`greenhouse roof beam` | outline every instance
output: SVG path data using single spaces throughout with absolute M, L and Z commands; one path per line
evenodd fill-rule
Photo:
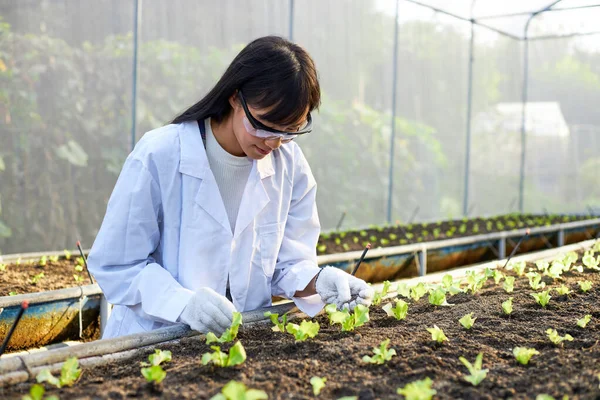
M 522 12 L 503 14 L 492 15 L 488 15 L 480 16 L 476 18 L 478 20 L 499 19 L 511 17 L 525 16 L 530 15 L 536 13 L 541 13 L 559 11 L 565 11 L 583 9 L 600 7 L 600 1 L 598 4 L 579 6 L 560 8 L 552 8 L 546 9 L 542 11 L 536 11 Z

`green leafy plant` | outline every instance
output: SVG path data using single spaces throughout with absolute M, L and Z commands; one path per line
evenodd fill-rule
M 46 382 L 58 388 L 61 388 L 67 386 L 72 386 L 79 378 L 81 374 L 81 370 L 79 367 L 78 359 L 75 357 L 71 357 L 66 360 L 62 366 L 61 369 L 60 377 L 57 378 L 53 376 L 49 369 L 42 370 L 36 377 L 38 383 Z
M 513 309 L 513 297 L 510 297 L 510 298 L 502 303 L 502 309 L 504 313 L 504 314 L 509 315 L 512 313 Z
M 396 355 L 395 349 L 389 349 L 387 348 L 391 339 L 386 339 L 380 344 L 379 348 L 374 347 L 373 350 L 374 355 L 370 356 L 366 355 L 362 358 L 363 362 L 374 364 L 383 364 L 387 361 L 391 360 L 392 357 Z
M 573 292 L 564 284 L 554 289 L 559 295 L 567 295 Z
M 593 284 L 591 281 L 587 280 L 583 281 L 579 281 L 577 282 L 582 292 L 587 292 L 592 288 Z
M 466 329 L 471 329 L 477 318 L 473 318 L 473 313 L 470 313 L 463 316 L 463 317 L 459 319 L 459 323 Z
M 281 322 L 279 319 L 279 314 L 267 311 L 263 314 L 265 317 L 269 317 L 274 326 L 271 328 L 273 331 L 280 332 L 284 332 L 285 334 L 285 325 L 286 325 L 288 321 L 288 317 L 287 313 L 283 314 L 281 317 Z M 335 308 L 335 304 L 330 304 L 333 305 Z
M 166 377 L 167 374 L 160 365 L 165 362 L 170 362 L 172 359 L 172 354 L 169 350 L 164 351 L 156 348 L 154 353 L 148 356 L 149 362 L 142 362 L 140 363 L 143 368 L 141 368 L 141 373 L 144 378 L 149 382 L 154 382 L 158 384 L 162 382 Z
M 321 391 L 325 386 L 327 379 L 323 377 L 314 376 L 310 379 L 310 383 L 312 387 L 314 396 L 318 396 L 319 395 Z
M 436 325 L 435 324 L 433 328 L 426 328 L 429 333 L 431 334 L 432 340 L 438 342 L 436 343 L 441 344 L 445 341 L 448 341 L 448 339 L 444 333 L 442 329 L 441 329 Z
M 546 307 L 552 297 L 549 293 L 551 291 L 547 290 L 539 293 L 531 293 L 531 296 L 535 298 L 537 303 L 542 307 Z
M 85 279 L 79 275 L 75 274 L 73 274 L 73 277 L 76 283 L 81 282 Z
M 421 282 L 416 285 L 411 287 L 410 292 L 410 297 L 415 301 L 417 301 L 427 293 L 427 290 L 425 286 L 422 282 Z
M 433 381 L 428 377 L 427 378 L 409 383 L 402 388 L 397 388 L 397 394 L 404 396 L 408 400 L 430 400 L 438 392 L 432 388 Z
M 48 256 L 45 255 L 39 258 L 38 265 L 42 267 L 45 267 L 47 264 L 48 260 Z
M 341 311 L 337 311 L 334 304 L 331 304 L 326 307 L 327 314 L 328 312 L 330 324 L 339 323 L 342 327 L 342 331 L 353 331 L 354 329 L 363 325 L 370 320 L 368 307 L 359 304 L 354 309 L 352 313 L 345 309 Z
M 9 296 L 16 296 L 18 293 L 15 291 L 11 291 L 10 293 L 9 291 Z
M 521 262 L 511 263 L 512 264 L 508 266 L 508 269 L 512 269 L 515 273 L 517 276 L 521 277 L 524 275 L 526 266 L 526 262 L 524 261 L 519 261 Z
M 389 316 L 393 317 L 398 320 L 402 320 L 405 319 L 408 311 L 408 303 L 400 299 L 396 299 L 394 307 L 391 302 L 384 305 L 382 308 L 386 313 Z
M 467 279 L 467 289 L 473 294 L 477 293 L 483 286 L 487 280 L 485 274 L 478 275 L 475 271 L 466 271 Z
M 451 306 L 454 304 L 449 304 L 446 299 L 446 293 L 444 289 L 440 288 L 436 289 L 429 292 L 429 296 L 428 296 L 430 304 L 438 306 Z
M 544 260 L 539 260 L 535 262 L 537 269 L 543 273 L 545 273 L 549 267 L 549 262 Z
M 397 294 L 406 298 L 410 298 L 410 294 L 411 290 L 409 286 L 405 283 L 398 283 L 398 284 L 395 291 L 397 292 Z
M 53 255 L 55 256 L 50 256 L 49 255 L 48 260 L 53 263 L 57 263 L 59 259 L 59 256 L 57 255 Z
M 560 261 L 555 259 L 545 273 L 548 276 L 554 279 L 559 279 L 565 269 L 565 265 Z
M 535 355 L 539 355 L 540 353 L 536 350 L 534 348 L 516 347 L 513 350 L 513 354 L 518 362 L 523 365 L 527 365 L 532 357 Z
M 588 269 L 599 270 L 600 270 L 600 257 L 599 255 L 596 259 L 594 256 L 594 252 L 592 251 L 586 251 L 583 257 L 582 258 L 582 262 Z
M 227 383 L 222 389 L 221 392 L 210 398 L 210 400 L 264 400 L 268 399 L 268 395 L 264 391 L 255 389 L 248 389 L 244 383 L 239 382 L 232 380 Z
M 577 325 L 582 328 L 585 328 L 587 325 L 591 320 L 592 317 L 589 313 L 582 318 L 577 320 Z
M 72 254 L 71 252 L 66 249 L 64 249 L 63 252 L 66 260 L 71 260 Z
M 232 342 L 236 338 L 238 333 L 239 327 L 242 323 L 242 314 L 239 312 L 234 312 L 233 315 L 231 326 L 225 330 L 221 336 L 217 337 L 214 333 L 210 332 L 206 333 L 206 344 L 219 343 L 225 343 Z
M 148 357 L 149 363 L 141 362 L 142 366 L 153 366 L 160 365 L 165 362 L 170 362 L 172 359 L 172 355 L 171 351 L 165 350 L 155 349 L 154 353 L 149 355 Z
M 539 274 L 534 272 L 528 272 L 527 275 L 529 282 L 530 287 L 534 290 L 538 290 L 543 289 L 546 285 L 542 280 L 542 275 Z
M 448 274 L 445 274 L 442 279 L 442 286 L 444 290 L 452 295 L 460 293 L 464 292 L 463 291 L 460 287 L 460 282 L 454 282 L 452 275 Z
M 492 273 L 492 277 L 494 280 L 495 284 L 499 284 L 502 279 L 504 278 L 504 274 L 498 269 L 494 269 Z
M 30 279 L 30 284 L 35 285 L 41 281 L 45 276 L 43 272 L 40 273 L 35 275 Z
M 286 331 L 291 334 L 295 337 L 296 341 L 304 341 L 310 338 L 314 338 L 318 333 L 320 327 L 318 322 L 303 320 L 300 325 L 292 323 L 288 323 L 286 326 Z
M 30 391 L 28 395 L 24 395 L 21 400 L 59 400 L 58 396 L 52 395 L 53 396 L 48 396 L 44 398 L 45 390 L 44 386 L 40 384 L 34 384 L 30 389 Z
M 390 292 L 391 283 L 387 280 L 383 282 L 383 286 L 381 291 L 378 291 L 374 294 L 372 302 L 373 305 L 379 305 L 384 297 Z
M 489 370 L 487 369 L 482 369 L 482 363 L 483 353 L 479 353 L 477 356 L 474 364 L 472 364 L 465 358 L 461 356 L 459 359 L 468 370 L 470 375 L 464 377 L 466 381 L 470 382 L 474 386 L 476 386 L 483 381 L 486 377 Z
M 1 263 L 0 264 L 0 272 L 4 272 L 6 270 L 7 266 L 7 264 Z
M 561 344 L 564 341 L 573 341 L 573 337 L 568 334 L 563 335 L 565 336 L 560 336 L 556 330 L 550 328 L 546 330 L 546 333 L 551 342 L 557 345 Z
M 503 289 L 508 293 L 512 293 L 514 289 L 514 284 L 515 278 L 511 276 L 506 276 L 503 285 Z
M 246 353 L 244 348 L 239 340 L 231 347 L 228 353 L 222 352 L 219 346 L 211 346 L 211 348 L 214 352 L 210 353 L 206 353 L 202 355 L 202 364 L 206 365 L 211 362 L 217 366 L 222 367 L 230 367 L 242 364 L 246 359 Z

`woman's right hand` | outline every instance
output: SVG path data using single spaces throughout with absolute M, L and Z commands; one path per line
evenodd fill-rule
M 219 294 L 211 288 L 204 287 L 198 290 L 192 297 L 180 315 L 179 320 L 188 325 L 192 329 L 203 333 L 212 332 L 218 336 L 222 334 L 232 324 L 233 314 L 236 310 L 234 306 L 226 297 Z

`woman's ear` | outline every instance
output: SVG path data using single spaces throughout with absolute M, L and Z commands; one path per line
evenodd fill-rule
M 232 108 L 232 109 L 237 110 L 237 109 L 240 105 L 237 96 L 237 91 L 229 97 L 229 103 Z

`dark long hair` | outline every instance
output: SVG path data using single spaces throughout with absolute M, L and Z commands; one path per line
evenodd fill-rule
M 246 46 L 235 58 L 220 79 L 207 95 L 174 119 L 171 123 L 179 123 L 192 120 L 200 120 L 210 117 L 220 122 L 229 115 L 232 109 L 228 98 L 241 88 L 245 99 L 253 108 L 269 109 L 261 118 L 273 124 L 286 125 L 298 122 L 305 115 L 307 108 L 310 112 L 320 105 L 320 88 L 314 62 L 306 51 L 301 47 L 283 38 L 275 36 L 267 36 L 255 40 Z

